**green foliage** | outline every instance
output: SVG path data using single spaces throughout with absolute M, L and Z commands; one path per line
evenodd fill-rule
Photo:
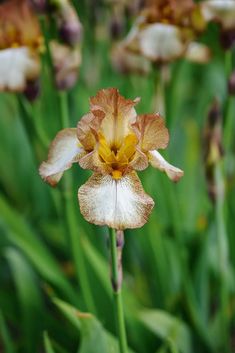
M 146 191 L 154 198 L 156 205 L 148 223 L 142 229 L 126 231 L 123 258 L 124 276 L 123 293 L 129 352 L 144 353 L 230 353 L 234 352 L 235 316 L 235 242 L 234 238 L 235 188 L 235 144 L 232 138 L 235 126 L 234 119 L 229 122 L 230 130 L 224 133 L 225 154 L 217 171 L 218 183 L 225 182 L 224 202 L 212 203 L 208 197 L 203 158 L 203 132 L 209 108 L 214 97 L 218 98 L 225 117 L 227 102 L 225 56 L 219 44 L 217 30 L 212 26 L 201 39 L 214 49 L 214 55 L 209 63 L 204 65 L 192 64 L 182 59 L 170 65 L 171 80 L 166 84 L 166 122 L 171 138 L 165 157 L 173 164 L 184 170 L 185 174 L 179 184 L 175 185 L 158 171 L 150 168 L 139 175 Z M 107 229 L 90 225 L 82 219 L 77 202 L 77 190 L 91 174 L 74 165 L 72 171 L 67 171 L 68 178 L 54 190 L 43 182 L 38 174 L 38 165 L 46 158 L 48 143 L 62 127 L 60 116 L 61 96 L 55 89 L 47 56 L 43 54 L 44 65 L 41 80 L 42 96 L 34 103 L 30 103 L 20 94 L 0 93 L 0 100 L 0 162 L 0 353 L 119 353 L 118 348 L 109 271 L 109 256 L 107 244 Z M 108 33 L 111 8 L 102 1 L 88 1 L 74 2 L 84 25 L 83 61 L 76 86 L 64 95 L 68 102 L 70 126 L 75 127 L 78 121 L 88 110 L 89 100 L 100 88 L 117 87 L 126 98 L 142 97 L 137 108 L 138 113 L 155 111 L 156 88 L 160 72 L 155 67 L 147 76 L 117 73 L 112 67 L 110 57 L 112 42 Z M 234 118 L 235 104 L 233 96 L 230 100 L 230 115 Z M 50 26 L 44 28 L 50 38 Z M 66 210 L 66 196 L 70 203 Z

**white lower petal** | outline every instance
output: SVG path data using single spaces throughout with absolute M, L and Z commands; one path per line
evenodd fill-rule
M 149 152 L 149 161 L 152 166 L 166 173 L 169 178 L 173 181 L 177 182 L 184 174 L 184 172 L 180 169 L 168 163 L 161 155 L 156 149 L 155 151 L 153 151 Z
M 27 80 L 32 80 L 36 78 L 39 74 L 40 66 L 38 58 L 31 54 L 30 50 L 24 46 L 19 48 L 12 48 L 0 50 L 0 90 L 19 91 L 23 91 L 26 85 Z
M 145 193 L 138 177 L 134 171 L 119 180 L 115 180 L 109 175 L 93 174 L 89 180 L 79 189 L 78 195 L 81 212 L 87 221 L 99 225 L 106 225 L 112 228 L 118 229 L 135 228 L 143 226 L 147 221 L 149 215 L 154 205 L 152 198 Z
M 166 24 L 156 23 L 148 26 L 142 30 L 140 30 L 139 37 L 139 41 L 140 49 L 143 55 L 154 61 L 158 60 L 167 61 L 172 60 L 182 55 L 185 49 L 185 44 L 183 43 L 179 29 L 175 26 Z
M 84 151 L 79 142 L 76 134 L 77 130 L 76 128 L 68 128 L 60 131 L 52 142 L 49 151 L 48 160 L 42 163 L 39 169 L 40 176 L 47 182 L 53 186 L 56 185 L 61 178 L 63 174 L 63 172 L 71 167 L 72 163 L 77 162 L 81 156 L 84 152 Z
M 208 21 L 213 20 L 217 20 L 222 23 L 223 27 L 226 29 L 230 29 L 235 27 L 235 1 L 233 0 L 208 0 L 201 3 L 202 12 L 204 16 L 204 18 Z

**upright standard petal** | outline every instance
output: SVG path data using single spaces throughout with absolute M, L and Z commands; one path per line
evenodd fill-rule
M 73 162 L 78 162 L 80 157 L 84 154 L 84 150 L 78 140 L 77 136 L 77 132 L 76 128 L 67 128 L 60 131 L 52 142 L 50 146 L 48 157 L 47 161 L 42 163 L 39 169 L 39 173 L 43 180 L 54 186 L 58 183 L 62 176 L 64 171 L 70 168 Z
M 130 124 L 134 122 L 136 117 L 136 112 L 134 108 L 139 99 L 132 100 L 126 99 L 120 95 L 118 90 L 115 88 L 110 88 L 108 89 L 104 89 L 99 91 L 96 96 L 90 99 L 90 106 L 91 110 L 95 115 L 95 111 L 102 111 L 104 114 L 100 127 L 100 131 L 105 138 L 108 144 L 118 149 L 121 145 L 125 137 L 129 134 L 130 130 Z
M 33 55 L 29 49 L 25 47 L 20 47 L 18 48 L 12 48 L 0 50 L 0 90 L 19 91 L 23 91 L 26 86 L 27 80 L 33 80 L 38 77 L 40 69 L 40 65 L 39 60 L 35 55 Z
M 184 174 L 184 172 L 180 169 L 170 164 L 163 158 L 159 152 L 155 150 L 156 151 L 153 151 L 149 152 L 149 161 L 152 166 L 166 173 L 167 175 L 172 181 L 177 182 Z
M 165 62 L 170 61 L 176 59 L 182 55 L 186 49 L 186 45 L 182 39 L 180 30 L 176 26 L 168 24 L 159 23 L 156 23 L 145 26 L 139 33 L 139 44 L 141 53 L 151 60 L 154 61 L 161 61 Z
M 41 34 L 40 26 L 39 21 L 31 6 L 29 0 L 9 0 L 0 2 L 0 48 L 4 49 L 17 46 L 17 47 L 21 47 L 25 46 L 29 47 L 33 49 L 40 49 L 43 43 L 43 38 Z
M 163 118 L 158 114 L 147 114 L 138 116 L 136 122 L 132 125 L 133 129 L 139 138 L 141 149 L 146 152 L 151 150 L 158 149 L 163 149 L 167 147 L 169 140 L 169 135 L 168 130 L 165 126 L 165 122 Z
M 78 196 L 81 212 L 84 217 L 88 222 L 100 225 L 106 225 L 112 228 L 121 230 L 128 228 L 137 228 L 143 226 L 147 221 L 150 213 L 154 205 L 154 202 L 151 197 L 146 194 L 143 189 L 140 181 L 136 173 L 132 172 L 118 180 L 113 179 L 110 175 L 102 175 L 97 173 L 93 174 L 90 178 L 78 191 Z

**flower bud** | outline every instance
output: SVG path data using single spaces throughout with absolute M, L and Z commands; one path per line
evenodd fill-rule
M 48 0 L 31 0 L 31 2 L 35 10 L 36 11 L 41 14 L 45 13 L 47 10 L 49 5 L 48 4 Z
M 121 17 L 117 17 L 115 16 L 111 19 L 110 26 L 110 34 L 112 39 L 114 39 L 114 40 L 119 38 L 123 32 L 123 21 Z
M 143 56 L 142 56 L 130 51 L 128 51 L 122 43 L 119 43 L 112 48 L 111 55 L 112 66 L 113 66 L 115 70 L 123 74 L 134 73 L 141 74 L 139 75 L 144 75 L 148 74 L 151 70 L 151 66 L 150 61 Z
M 219 162 L 224 154 L 223 150 L 222 141 L 222 117 L 219 102 L 215 99 L 209 112 L 207 122 L 204 131 L 204 156 L 205 170 L 207 185 L 208 193 L 210 198 L 212 202 L 215 202 L 218 192 L 215 180 L 215 172 L 216 166 Z
M 228 50 L 232 48 L 235 43 L 235 30 L 233 29 L 229 30 L 223 30 L 221 31 L 220 40 L 222 47 L 226 50 Z
M 228 91 L 230 95 L 235 95 L 235 70 L 234 70 L 231 75 L 228 82 Z
M 40 93 L 40 83 L 38 79 L 34 80 L 28 80 L 26 84 L 26 87 L 23 93 L 24 93 L 25 97 L 31 102 L 32 102 L 37 99 Z
M 71 48 L 68 46 L 62 45 L 54 41 L 50 43 L 50 47 L 52 55 L 53 62 L 55 75 L 55 81 L 56 85 L 59 90 L 66 90 L 71 88 L 75 85 L 78 78 L 79 68 L 81 64 L 81 57 L 80 48 Z
M 69 4 L 68 4 L 64 6 L 58 11 L 57 22 L 58 20 L 59 35 L 62 41 L 67 44 L 73 46 L 77 44 L 81 41 L 82 33 L 82 26 L 80 21 L 75 11 L 71 5 Z

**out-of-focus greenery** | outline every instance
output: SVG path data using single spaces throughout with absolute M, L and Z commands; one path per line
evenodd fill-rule
M 68 231 L 62 181 L 54 190 L 44 183 L 38 175 L 38 165 L 46 159 L 47 148 L 38 137 L 37 129 L 44 133 L 47 144 L 61 128 L 60 105 L 62 99 L 68 99 L 70 125 L 75 127 L 81 116 L 88 111 L 89 98 L 101 88 L 117 87 L 126 98 L 142 97 L 137 109 L 138 113 L 155 111 L 155 96 L 159 71 L 155 68 L 148 76 L 122 75 L 113 70 L 110 59 L 111 41 L 109 33 L 110 8 L 97 1 L 74 2 L 84 26 L 83 60 L 79 79 L 75 88 L 62 98 L 51 83 L 49 66 L 44 57 L 44 67 L 41 79 L 41 97 L 33 104 L 29 103 L 23 95 L 1 93 L 0 98 L 0 186 L 1 190 L 0 199 L 0 351 L 6 353 L 32 353 L 36 352 L 57 353 L 105 353 L 118 352 L 109 273 L 107 238 L 107 229 L 87 224 L 80 214 L 77 199 L 77 190 L 91 174 L 74 165 L 72 170 L 65 172 L 73 178 L 72 188 L 66 197 L 71 198 L 69 214 L 74 227 L 72 232 Z M 139 174 L 145 189 L 154 199 L 156 204 L 149 221 L 143 228 L 125 232 L 125 244 L 123 257 L 124 277 L 123 292 L 128 341 L 130 352 L 143 353 L 187 353 L 234 352 L 235 323 L 234 319 L 235 303 L 235 239 L 234 234 L 235 219 L 235 165 L 234 161 L 235 145 L 233 139 L 221 163 L 225 180 L 225 202 L 223 208 L 212 204 L 208 197 L 203 162 L 203 130 L 211 103 L 214 97 L 218 98 L 224 110 L 227 98 L 227 84 L 225 62 L 225 54 L 220 47 L 218 39 L 218 28 L 211 25 L 202 38 L 212 49 L 214 54 L 209 64 L 199 65 L 180 60 L 170 66 L 172 78 L 166 88 L 166 121 L 171 137 L 169 146 L 165 155 L 171 163 L 183 169 L 185 174 L 179 184 L 173 184 L 160 172 L 150 168 Z M 235 112 L 233 99 L 231 109 Z

